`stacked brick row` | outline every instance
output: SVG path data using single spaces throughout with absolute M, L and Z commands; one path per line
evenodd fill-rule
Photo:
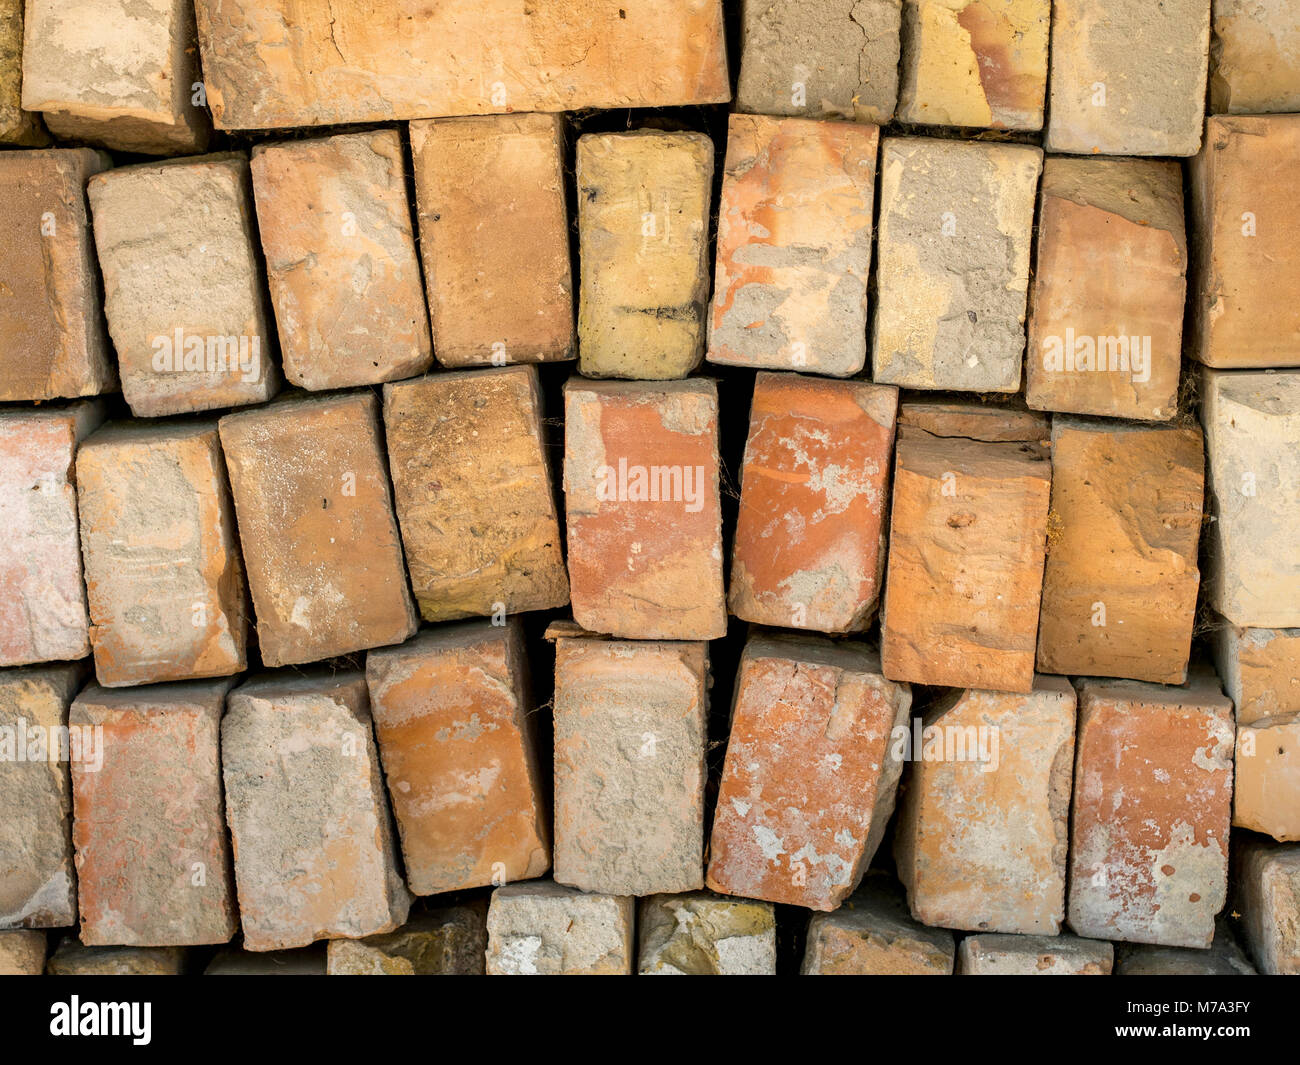
M 41 971 L 48 929 L 79 928 L 48 959 L 49 972 L 180 972 L 189 947 L 224 945 L 207 972 L 774 973 L 778 903 L 805 908 L 804 973 L 1300 972 L 1300 272 L 1289 201 L 1300 135 L 1300 14 L 1231 0 L 968 0 L 787 0 L 742 10 L 740 78 L 724 141 L 659 125 L 577 136 L 561 111 L 726 103 L 730 96 L 719 3 L 490 5 L 476 22 L 430 13 L 392 46 L 393 2 L 311 12 L 284 38 L 285 0 L 179 0 L 138 11 L 125 5 L 38 0 L 0 12 L 0 189 L 0 515 L 0 918 L 0 970 Z M 724 501 L 720 391 L 703 366 L 753 385 L 733 533 Z M 710 653 L 746 624 L 715 795 L 709 770 Z M 536 611 L 555 650 L 549 752 L 528 672 L 539 646 L 519 617 Z M 556 411 L 546 405 L 547 364 L 577 360 Z M 1192 654 L 1200 617 L 1214 662 Z M 562 415 L 562 462 L 546 431 Z M 247 152 L 233 132 L 266 129 Z

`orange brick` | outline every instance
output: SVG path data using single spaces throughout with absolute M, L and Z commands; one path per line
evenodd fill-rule
M 1300 711 L 1254 720 L 1248 725 L 1239 725 L 1236 744 L 1233 815 L 1233 825 L 1268 835 L 1279 841 L 1300 841 Z
M 1300 712 L 1300 629 L 1240 628 L 1220 616 L 1219 625 L 1212 637 L 1216 665 L 1226 693 L 1233 701 L 1238 725 L 1247 725 L 1259 720 Z
M 882 874 L 871 873 L 859 891 L 834 913 L 814 913 L 809 923 L 801 974 L 809 975 L 953 975 L 955 944 L 952 933 L 943 929 L 928 928 L 910 919 L 900 892 Z
M 990 934 L 965 937 L 960 944 L 957 954 L 957 975 L 1111 975 L 1114 956 L 1113 944 L 1066 935 L 1042 936 Z

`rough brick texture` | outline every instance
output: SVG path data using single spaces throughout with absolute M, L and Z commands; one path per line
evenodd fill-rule
M 84 946 L 72 935 L 65 936 L 47 962 L 46 975 L 79 976 L 159 976 L 182 975 L 186 962 L 186 952 L 180 947 Z
M 1257 975 L 1256 971 L 1238 944 L 1229 927 L 1226 919 L 1221 919 L 1217 926 L 1214 941 L 1208 949 L 1204 949 L 1121 943 L 1117 945 L 1114 974 L 1121 976 L 1172 976 L 1195 975 L 1218 976 Z
M 0 976 L 29 975 L 41 975 L 44 971 L 47 946 L 46 934 L 42 931 L 13 929 L 0 931 Z
M 486 965 L 487 975 L 631 975 L 634 963 L 635 901 L 632 897 L 585 893 L 543 880 L 501 887 L 493 893 L 487 919 L 488 941 Z
M 1247 949 L 1259 970 L 1266 975 L 1300 975 L 1300 847 L 1278 844 L 1247 837 L 1236 848 L 1234 858 L 1234 910 L 1240 910 L 1242 917 L 1239 927 Z
M 991 934 L 972 936 L 963 939 L 958 948 L 956 969 L 957 975 L 1111 975 L 1115 951 L 1112 944 L 1067 935 L 1055 936 L 1024 936 Z
M 485 971 L 486 935 L 486 905 L 480 904 L 441 908 L 414 918 L 398 931 L 357 940 L 338 939 L 329 941 L 327 949 L 327 975 L 483 975 Z
M 901 897 L 892 885 L 886 886 L 883 876 L 872 874 L 863 888 L 834 913 L 815 913 L 809 923 L 801 971 L 802 975 L 952 975 L 954 966 L 955 944 L 952 933 L 943 929 L 928 928 L 912 920 Z
M 1233 700 L 1238 725 L 1247 725 L 1266 718 L 1300 712 L 1300 628 L 1280 629 L 1240 628 L 1220 618 L 1220 624 L 1212 636 L 1215 663 L 1226 694 Z
M 776 975 L 776 923 L 773 905 L 744 899 L 723 898 L 706 892 L 683 895 L 661 895 L 640 900 L 638 923 L 639 935 L 638 972 L 642 975 Z
M 1294 712 L 1256 720 L 1248 725 L 1239 725 L 1237 735 L 1234 786 L 1233 825 L 1265 834 L 1279 841 L 1300 841 L 1300 713 Z
M 1 0 L 0 5 L 0 143 L 18 146 L 38 147 L 49 143 L 40 115 L 23 109 L 21 100 L 24 0 Z
M 1210 62 L 1210 108 L 1212 112 L 1250 114 L 1300 111 L 1300 9 L 1285 0 L 1261 3 L 1257 0 L 1214 0 Z

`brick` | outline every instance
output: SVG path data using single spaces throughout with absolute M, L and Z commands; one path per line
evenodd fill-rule
M 882 661 L 886 677 L 919 683 L 1012 692 L 1030 692 L 1033 684 L 1034 660 L 1047 531 L 1051 469 L 1035 431 L 1026 442 L 994 441 L 945 434 L 970 430 L 963 420 L 940 414 L 928 422 L 935 432 L 908 425 L 900 426 L 895 468 L 890 546 L 882 622 Z
M 1015 405 L 973 404 L 969 402 L 931 402 L 910 400 L 898 410 L 898 425 L 921 430 L 938 437 L 959 437 L 988 442 L 1036 442 L 1045 447 L 1050 444 L 1050 423 L 1047 415 Z
M 93 435 L 76 453 L 77 497 L 91 628 L 98 683 L 110 687 L 230 675 L 246 668 L 247 616 L 246 591 L 233 510 L 215 421 L 180 424 L 117 423 Z
M 555 608 L 569 603 L 569 585 L 562 551 L 557 510 L 542 425 L 542 397 L 537 371 L 532 367 L 507 367 L 479 371 L 437 374 L 384 388 L 384 421 L 395 502 L 416 600 L 423 618 L 431 621 Z
M 1031 294 L 1028 354 L 1026 365 L 1027 402 L 1032 408 L 1152 421 L 1167 421 L 1177 413 L 1188 256 L 1184 217 L 1181 168 L 1175 162 L 1133 159 L 1051 157 L 1045 161 L 1040 204 L 1035 275 Z
M 1018 392 L 1025 339 L 1025 321 L 1034 206 L 1043 153 L 1033 146 L 889 136 L 883 140 L 877 259 L 877 295 L 873 350 L 874 381 L 914 388 L 991 392 Z
M 44 971 L 47 945 L 44 931 L 15 929 L 0 931 L 0 976 L 29 975 L 41 975 Z
M 289 975 L 326 975 L 326 943 L 319 943 L 311 946 L 292 950 L 255 953 L 232 947 L 220 949 L 204 970 L 204 975 Z
M 1078 683 L 1079 707 L 1072 827 L 1068 917 L 1071 928 L 1084 937 L 1201 948 L 1209 947 L 1214 935 L 1214 919 L 1226 898 L 1227 850 L 1233 777 L 1231 760 L 1234 736 L 1231 702 L 1221 695 L 1213 675 L 1196 675 L 1182 688 L 1131 681 L 1083 680 Z
M 569 573 L 574 619 L 586 629 L 628 638 L 704 640 L 723 637 L 726 630 L 718 476 L 718 402 L 715 382 L 703 378 L 658 384 L 594 382 L 575 377 L 565 384 L 565 438 L 564 481 Z
M 867 285 L 871 255 L 875 167 L 879 130 L 873 125 L 732 114 L 730 118 L 718 221 L 715 280 L 708 329 L 708 360 L 720 364 L 801 370 L 843 377 L 858 373 L 866 363 Z
M 580 372 L 590 377 L 619 377 L 660 380 L 686 377 L 700 362 L 704 352 L 706 307 L 708 302 L 708 244 L 714 148 L 709 138 L 699 133 L 641 130 L 627 133 L 589 134 L 578 139 L 576 153 L 580 261 L 578 334 Z
M 313 672 L 263 676 L 232 691 L 220 734 L 227 817 L 232 836 L 239 907 L 246 950 L 261 951 L 300 947 L 322 938 L 358 938 L 396 930 L 405 921 L 411 899 L 402 880 L 374 741 L 364 677 L 357 671 Z
M 152 417 L 262 402 L 279 387 L 257 253 L 248 163 L 242 155 L 227 154 L 124 167 L 93 176 L 88 185 L 108 326 L 118 357 L 123 394 L 135 417 Z
M 1221 919 L 1217 927 L 1214 940 L 1209 949 L 1203 949 L 1122 943 L 1117 945 L 1114 974 L 1122 976 L 1153 976 L 1204 975 L 1209 976 L 1256 975 L 1256 971 L 1247 958 L 1228 927 L 1226 920 Z
M 1269 975 L 1300 975 L 1300 847 L 1278 844 L 1246 836 L 1236 846 L 1234 852 L 1234 910 L 1241 910 L 1240 931 L 1247 950 L 1260 972 Z
M 255 146 L 250 167 L 260 236 L 286 380 L 311 390 L 344 388 L 404 378 L 426 371 L 434 360 L 406 188 L 407 174 L 399 130 L 383 130 Z
M 1239 628 L 1220 618 L 1220 624 L 1211 637 L 1217 671 L 1226 693 L 1234 703 L 1238 725 L 1248 725 L 1260 720 L 1300 711 L 1300 629 Z
M 1169 0 L 1155 7 L 1130 0 L 1054 0 L 1052 25 L 1049 112 L 1045 143 L 1048 151 L 1067 153 L 1152 156 L 1192 156 L 1199 150 L 1208 67 L 1210 5 L 1204 0 Z
M 1239 725 L 1237 734 L 1234 785 L 1233 825 L 1268 835 L 1279 841 L 1300 841 L 1300 712 L 1255 720 L 1251 725 Z
M 187 953 L 179 947 L 86 946 L 69 934 L 60 943 L 47 962 L 46 975 L 69 976 L 144 976 L 183 975 Z
M 417 121 L 410 124 L 421 246 L 437 360 L 449 367 L 572 359 L 575 334 L 568 214 L 564 172 L 564 121 L 558 114 L 521 114 Z
M 956 692 L 939 699 L 913 725 L 910 754 L 913 766 L 905 786 L 895 836 L 895 857 L 913 917 L 925 924 L 978 931 L 1055 936 L 1064 920 L 1070 797 L 1074 755 L 1076 695 L 1063 677 L 1040 676 L 1029 695 L 987 691 Z
M 1049 550 L 1044 574 L 1037 657 L 1038 668 L 1046 673 L 1118 677 L 1180 685 L 1186 678 L 1200 577 L 1197 561 L 1202 519 L 1204 452 L 1200 429 L 1194 425 L 1181 428 L 1055 417 L 1052 429 L 1052 518 Z
M 63 664 L 58 666 L 0 671 L 0 807 L 6 814 L 0 821 L 0 929 L 62 927 L 77 921 L 76 878 L 71 837 L 72 799 L 68 763 L 71 753 L 71 735 L 66 733 L 68 709 L 85 672 L 79 665 Z M 65 746 L 60 748 L 60 735 L 68 735 Z M 89 756 L 83 745 L 78 754 Z
M 578 637 L 557 640 L 554 706 L 554 876 L 557 882 L 590 892 L 638 896 L 692 891 L 704 886 L 703 868 L 707 653 L 705 644 L 608 641 Z
M 895 388 L 858 381 L 841 382 L 786 374 L 758 373 L 755 383 L 742 475 L 740 507 L 733 547 L 729 602 L 731 613 L 753 623 L 840 633 L 866 629 L 874 614 L 882 585 L 885 523 L 898 396 Z
M 886 125 L 893 116 L 897 99 L 902 0 L 774 0 L 768 4 L 744 3 L 740 8 L 742 55 L 736 101 L 737 111 L 814 118 L 846 118 Z
M 1225 373 L 1207 370 L 1201 378 L 1201 417 L 1205 431 L 1211 519 L 1207 541 L 1207 598 L 1212 607 L 1237 626 L 1260 628 L 1300 628 L 1300 552 L 1296 551 L 1295 531 L 1300 525 L 1300 497 L 1295 490 L 1300 481 L 1300 373 Z
M 1068 935 L 1054 936 L 1027 936 L 990 934 L 966 937 L 959 945 L 956 966 L 957 975 L 1112 975 L 1114 949 L 1110 943 L 1084 939 Z
M 1210 56 L 1210 108 L 1213 113 L 1234 113 L 1251 114 L 1300 111 L 1300 10 L 1288 3 L 1261 4 L 1255 0 L 1212 0 L 1212 38 Z
M 401 642 L 413 634 L 418 623 L 406 581 L 402 550 L 388 485 L 380 437 L 378 398 L 369 393 L 350 393 L 320 398 L 286 400 L 263 409 L 224 417 L 218 425 L 229 473 L 264 665 L 273 666 L 308 662 Z
M 639 936 L 638 973 L 642 975 L 776 975 L 776 923 L 773 905 L 744 899 L 723 898 L 705 892 L 683 895 L 660 895 L 639 901 Z
M 27 0 L 22 91 L 23 106 L 28 110 L 44 112 L 45 123 L 60 138 L 91 141 L 119 151 L 164 155 L 203 152 L 211 132 L 206 108 L 193 102 L 200 75 L 193 6 L 186 0 L 149 0 L 141 5 L 128 0 Z
M 905 123 L 1034 131 L 1043 128 L 1051 0 L 904 0 L 901 79 L 897 119 Z
M 884 679 L 875 653 L 862 644 L 836 644 L 819 637 L 751 637 L 739 664 L 729 740 L 712 829 L 707 885 L 715 891 L 825 911 L 834 910 L 858 885 L 880 843 L 891 813 L 902 764 L 896 752 L 894 730 L 905 727 L 911 702 L 910 689 Z
M 629 975 L 633 974 L 635 901 L 632 897 L 585 893 L 546 881 L 538 881 L 502 886 L 492 893 L 487 921 L 488 941 L 486 965 L 487 975 Z
M 1207 121 L 1204 149 L 1190 164 L 1193 247 L 1193 284 L 1189 322 L 1189 355 L 1207 365 L 1220 368 L 1263 368 L 1300 365 L 1300 264 L 1291 253 L 1300 239 L 1300 222 L 1294 212 L 1294 175 L 1300 164 L 1300 115 L 1214 116 Z
M 103 407 L 97 402 L 81 402 L 59 409 L 33 411 L 20 409 L 0 410 L 0 510 L 7 532 L 0 544 L 0 667 L 81 658 L 90 653 L 89 622 L 79 546 L 74 460 L 79 444 L 103 418 Z
M 101 735 L 102 763 L 73 762 L 71 768 L 81 942 L 85 945 L 165 946 L 227 942 L 238 929 L 222 796 L 219 731 L 230 679 L 114 691 L 91 685 L 75 699 L 69 713 L 69 724 Z
M 546 803 L 530 715 L 522 628 L 517 618 L 502 627 L 479 621 L 428 629 L 401 646 L 368 654 L 366 673 L 378 743 L 402 845 L 407 882 L 416 895 L 427 895 L 543 876 L 551 864 Z
M 0 4 L 0 143 L 19 146 L 38 147 L 49 143 L 40 115 L 23 109 L 21 99 L 24 1 L 20 0 L 3 0 Z
M 99 279 L 85 190 L 88 178 L 111 164 L 106 154 L 80 148 L 0 153 L 0 225 L 8 236 L 0 248 L 0 271 L 4 284 L 0 296 L 0 401 L 34 401 L 95 395 L 114 389 L 117 376 L 103 321 Z
M 952 933 L 943 929 L 928 928 L 911 920 L 900 894 L 881 885 L 883 877 L 873 874 L 861 890 L 834 913 L 814 913 L 809 923 L 801 975 L 952 975 L 954 966 L 955 944 Z
M 196 0 L 196 8 L 205 77 L 215 125 L 222 129 L 304 126 L 485 113 L 659 107 L 728 102 L 730 95 L 723 35 L 722 6 L 717 0 L 670 0 L 649 10 L 617 0 L 563 0 L 534 8 L 509 0 L 489 0 L 469 12 L 429 5 L 414 18 L 405 0 L 300 10 L 295 0 Z M 283 28 L 291 23 L 296 31 L 287 37 Z
M 484 975 L 487 940 L 485 906 L 480 904 L 446 907 L 415 918 L 397 931 L 360 940 L 332 940 L 328 942 L 327 975 Z

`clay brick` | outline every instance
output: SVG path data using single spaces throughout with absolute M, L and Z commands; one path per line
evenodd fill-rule
M 1063 677 L 1041 676 L 1030 695 L 983 691 L 956 692 L 939 699 L 913 726 L 910 755 L 913 765 L 904 790 L 894 839 L 899 877 L 906 887 L 912 916 L 928 925 L 992 932 L 1056 935 L 1064 918 L 1069 812 L 1074 754 L 1076 693 Z
M 1081 154 L 1160 156 L 1192 156 L 1200 148 L 1208 65 L 1210 5 L 1206 0 L 1168 0 L 1156 6 L 1134 0 L 1054 0 L 1052 25 L 1049 111 L 1045 144 L 1048 151 Z
M 542 876 L 549 867 L 549 842 L 543 786 L 531 727 L 523 636 L 518 618 L 502 628 L 487 622 L 461 623 L 426 631 L 399 647 L 369 653 L 366 672 L 378 743 L 401 840 L 407 881 L 414 894 L 426 895 Z
M 41 111 L 50 130 L 62 138 L 91 141 L 121 151 L 161 155 L 203 152 L 210 135 L 210 120 L 204 107 L 193 102 L 200 76 L 193 6 L 188 0 L 150 0 L 142 4 L 124 0 L 26 0 L 22 94 L 23 106 L 30 111 Z
M 838 644 L 816 637 L 751 637 L 740 660 L 732 713 L 730 735 L 713 824 L 707 882 L 714 891 L 830 911 L 855 890 L 878 847 L 891 814 L 901 769 L 893 730 L 905 727 L 911 702 L 910 688 L 883 679 L 876 654 L 861 644 Z
M 910 400 L 898 410 L 898 425 L 921 430 L 938 437 L 959 437 L 988 442 L 1037 442 L 1045 447 L 1050 444 L 1050 423 L 1047 415 L 1015 405 L 973 404 L 969 402 L 921 402 Z
M 902 0 L 775 0 L 765 3 L 744 3 L 740 6 L 742 56 L 736 100 L 737 111 L 814 118 L 846 118 L 885 125 L 893 117 L 897 98 Z
M 1225 692 L 1234 704 L 1238 726 L 1248 725 L 1260 720 L 1300 711 L 1300 628 L 1283 629 L 1239 628 L 1220 618 L 1221 623 L 1212 636 L 1215 661 Z
M 487 942 L 486 905 L 479 904 L 447 907 L 416 917 L 398 931 L 357 940 L 332 940 L 328 942 L 327 975 L 484 975 Z
M 288 400 L 260 410 L 225 416 L 219 424 L 255 612 L 263 664 L 270 666 L 303 663 L 403 641 L 414 633 L 418 623 L 407 585 L 401 545 L 391 503 L 380 438 L 378 399 L 371 393 L 351 393 L 321 398 Z
M 326 943 L 318 943 L 311 946 L 293 950 L 253 953 L 237 948 L 229 947 L 220 949 L 204 970 L 204 975 L 254 975 L 258 976 L 277 975 L 326 975 Z
M 1201 430 L 1055 417 L 1052 428 L 1052 529 L 1043 583 L 1037 654 L 1038 668 L 1046 673 L 1118 677 L 1180 685 L 1186 678 L 1200 577 L 1197 559 L 1202 520 L 1204 454 Z
M 231 693 L 220 733 L 227 816 L 233 841 L 238 899 L 246 950 L 259 951 L 299 947 L 323 938 L 357 938 L 393 931 L 405 922 L 411 898 L 402 880 L 374 741 L 364 677 L 360 672 L 308 672 L 257 678 Z
M 522 114 L 419 121 L 410 124 L 421 246 L 437 360 L 449 367 L 572 359 L 575 332 L 568 216 L 563 168 L 564 124 L 560 115 Z
M 717 364 L 799 370 L 848 377 L 861 371 L 866 361 L 867 285 L 871 254 L 875 166 L 879 131 L 876 126 L 733 114 L 730 118 L 718 221 L 715 281 L 708 330 L 708 360 Z
M 768 903 L 721 897 L 704 892 L 685 895 L 661 895 L 642 899 L 639 906 L 639 937 L 638 972 L 642 975 L 776 975 L 776 924 L 774 907 Z
M 101 735 L 102 765 L 74 761 L 71 768 L 81 942 L 85 945 L 163 946 L 227 942 L 238 929 L 222 796 L 219 731 L 230 679 L 112 691 L 91 684 L 71 705 L 69 723 Z
M 47 962 L 46 975 L 75 976 L 147 976 L 182 975 L 186 962 L 186 953 L 181 947 L 84 946 L 74 936 L 69 935 L 62 940 Z
M 557 640 L 554 709 L 555 881 L 584 890 L 621 896 L 689 892 L 704 886 L 703 869 L 707 653 L 705 644 L 608 641 L 581 637 Z
M 569 602 L 569 586 L 561 545 L 558 517 L 542 425 L 542 403 L 537 371 L 532 367 L 510 367 L 468 372 L 438 374 L 384 387 L 384 420 L 394 496 L 414 592 L 422 616 L 431 621 L 555 608 Z
M 1246 948 L 1260 972 L 1269 975 L 1300 975 L 1300 847 L 1278 844 L 1252 837 L 1243 837 L 1234 849 L 1234 910 L 1240 910 L 1242 918 L 1239 926 Z
M 576 161 L 580 255 L 579 370 L 587 376 L 662 380 L 686 377 L 699 363 L 704 351 L 706 306 L 708 301 L 708 235 L 715 147 L 705 134 L 642 130 L 627 133 L 589 134 L 578 138 Z
M 1214 0 L 1210 60 L 1210 108 L 1213 113 L 1236 113 L 1251 114 L 1300 111 L 1300 9 L 1289 3 L 1260 3 L 1256 0 Z
M 0 153 L 0 226 L 7 236 L 0 248 L 0 271 L 5 286 L 0 291 L 0 401 L 32 401 L 95 395 L 115 388 L 117 376 L 103 321 L 100 287 L 85 191 L 87 178 L 111 165 L 107 155 L 82 148 Z
M 110 687 L 230 675 L 246 668 L 247 614 L 243 569 L 235 529 L 235 519 L 215 422 L 158 425 L 117 423 L 93 435 L 78 451 L 76 469 L 81 538 L 98 683 Z
M 1279 841 L 1300 841 L 1300 713 L 1291 713 L 1256 720 L 1250 725 L 1239 725 L 1237 734 L 1234 787 L 1233 825 L 1268 835 Z
M 1181 168 L 1174 162 L 1132 159 L 1050 157 L 1045 161 L 1040 202 L 1035 279 L 1031 293 L 1026 398 L 1032 408 L 1154 421 L 1169 420 L 1177 411 L 1188 256 L 1184 217 Z
M 873 874 L 860 891 L 835 913 L 814 913 L 809 923 L 801 974 L 806 975 L 952 975 L 954 966 L 955 944 L 951 931 L 928 928 L 912 920 L 899 893 L 882 885 L 883 877 Z
M 21 103 L 24 0 L 1 0 L 0 5 L 0 143 L 22 146 L 41 146 L 49 143 L 49 138 L 45 131 L 39 114 L 25 111 Z
M 1117 945 L 1114 974 L 1122 976 L 1151 976 L 1206 975 L 1211 976 L 1258 975 L 1229 929 L 1226 920 L 1221 919 L 1217 926 L 1214 940 L 1209 949 L 1201 949 L 1122 943 Z
M 635 901 L 632 897 L 601 894 L 587 894 L 546 880 L 502 886 L 493 893 L 487 919 L 488 940 L 486 970 L 488 975 L 629 975 L 633 974 Z
M 1044 449 L 1033 439 L 1021 443 L 946 436 L 966 429 L 962 419 L 940 415 L 929 422 L 939 436 L 915 426 L 900 426 L 894 479 L 891 536 L 882 623 L 882 661 L 886 677 L 919 683 L 1012 692 L 1031 691 L 1047 530 L 1051 469 Z
M 1068 935 L 1054 936 L 1027 936 L 991 934 L 966 937 L 959 945 L 956 962 L 957 975 L 1111 975 L 1114 949 L 1110 943 L 1084 939 Z
M 727 631 L 723 585 L 717 438 L 718 403 L 715 382 L 702 378 L 661 384 L 594 382 L 574 377 L 565 386 L 565 439 L 564 482 L 569 572 L 574 619 L 586 629 L 634 639 L 717 639 Z
M 434 360 L 406 188 L 407 173 L 399 130 L 383 130 L 258 146 L 252 151 L 251 170 L 258 226 L 278 332 L 285 376 L 292 383 L 311 390 L 343 388 L 409 377 L 426 371 Z
M 508 112 L 659 107 L 728 102 L 730 95 L 723 35 L 722 6 L 717 0 L 670 0 L 646 8 L 616 0 L 560 0 L 535 7 L 508 0 L 487 0 L 468 10 L 428 4 L 414 19 L 405 0 L 302 8 L 295 0 L 199 0 L 195 3 L 208 95 L 217 128 L 248 129 Z
M 904 0 L 901 79 L 897 119 L 905 123 L 1037 131 L 1043 126 L 1051 0 Z
M 93 176 L 88 185 L 99 264 L 104 277 L 105 311 L 118 359 L 124 396 L 135 417 L 152 417 L 261 402 L 273 395 L 279 385 L 258 262 L 247 158 L 227 154 L 124 167 Z
M 1078 683 L 1079 707 L 1072 827 L 1068 919 L 1073 931 L 1085 937 L 1203 948 L 1212 944 L 1215 918 L 1226 898 L 1227 850 L 1233 777 L 1231 756 L 1234 736 L 1231 702 L 1220 694 L 1215 677 L 1197 674 L 1183 687 L 1165 687 L 1134 681 L 1085 680 Z
M 1043 153 L 1033 146 L 889 136 L 883 140 L 877 259 L 877 298 L 874 329 L 873 380 L 914 388 L 993 392 L 1018 392 L 1025 341 L 1025 320 L 1034 207 Z
M 46 935 L 42 930 L 0 930 L 0 976 L 27 975 L 41 975 L 44 971 L 47 946 Z
M 74 460 L 79 444 L 103 418 L 103 408 L 98 402 L 81 402 L 59 409 L 37 411 L 18 409 L 0 410 L 0 513 L 4 519 L 5 535 L 0 541 L 0 667 L 86 657 L 90 652 L 89 622 L 78 541 L 77 503 L 74 478 Z
M 1212 607 L 1237 626 L 1263 628 L 1300 628 L 1300 553 L 1296 548 L 1296 530 L 1300 525 L 1300 497 L 1295 490 L 1300 481 L 1300 373 L 1225 373 L 1207 370 L 1201 378 L 1201 418 L 1205 429 L 1211 520 L 1207 545 L 1207 597 Z
M 896 389 L 858 381 L 842 382 L 784 374 L 760 373 L 756 376 L 742 475 L 740 510 L 735 535 L 729 599 L 731 613 L 753 623 L 840 633 L 865 629 L 874 615 L 881 587 L 884 561 L 884 528 L 898 399 Z
M 1190 320 L 1189 354 L 1206 365 L 1221 368 L 1262 368 L 1300 365 L 1300 261 L 1293 252 L 1300 239 L 1300 222 L 1294 209 L 1294 176 L 1300 165 L 1300 114 L 1260 116 L 1214 116 L 1207 121 L 1204 149 L 1190 164 L 1193 247 L 1193 285 Z

